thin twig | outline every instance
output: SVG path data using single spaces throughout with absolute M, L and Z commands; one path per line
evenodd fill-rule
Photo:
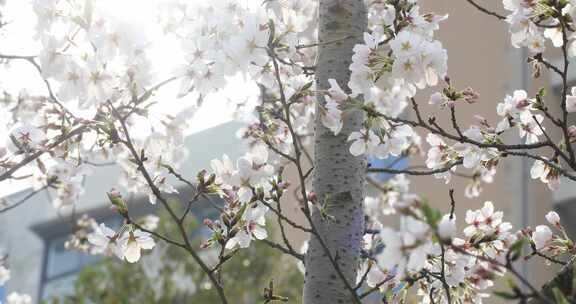
M 130 152 L 136 163 L 140 172 L 145 179 L 152 192 L 168 212 L 171 218 L 176 222 L 179 230 L 187 252 L 192 256 L 195 261 L 207 275 L 212 283 L 215 287 L 222 303 L 227 304 L 228 302 L 222 286 L 209 268 L 200 257 L 193 248 L 188 237 L 185 227 L 179 221 L 178 217 L 158 188 L 149 174 L 144 164 L 140 154 L 136 150 L 133 144 L 125 121 L 109 100 L 108 104 L 112 112 L 119 122 L 121 126 L 126 139 L 124 143 Z
M 301 261 L 304 261 L 304 255 L 299 253 L 292 249 L 284 247 L 281 245 L 267 239 L 262 239 L 260 241 L 272 248 L 276 249 L 282 252 L 283 253 L 290 255 L 297 259 Z
M 48 188 L 52 185 L 51 183 L 47 183 L 46 185 L 39 189 L 33 191 L 29 193 L 24 197 L 17 202 L 1 209 L 0 208 L 0 213 L 3 213 L 15 208 L 23 204 L 40 192 L 47 189 Z
M 474 1 L 472 0 L 465 0 L 472 5 L 480 11 L 488 15 L 494 16 L 495 17 L 500 20 L 505 20 L 506 18 L 506 17 L 495 12 L 489 10 L 481 6 Z

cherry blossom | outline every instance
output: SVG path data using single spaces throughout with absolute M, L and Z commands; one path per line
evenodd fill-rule
M 438 232 L 439 236 L 443 239 L 451 239 L 455 235 L 457 230 L 456 227 L 456 218 L 450 215 L 444 215 L 440 222 L 438 226 Z
M 399 231 L 388 228 L 383 228 L 380 233 L 380 236 L 383 241 L 385 246 L 382 254 L 378 256 L 378 264 L 385 269 L 391 269 L 398 266 L 398 273 L 402 275 L 406 271 L 412 271 L 417 272 L 425 266 L 427 254 L 431 251 L 432 245 L 427 237 L 429 232 L 427 224 L 409 217 L 406 220 L 405 228 Z M 412 248 L 406 251 L 405 248 Z
M 141 250 L 149 250 L 154 249 L 155 243 L 149 233 L 138 230 L 134 230 L 126 233 L 120 238 L 119 242 L 123 255 L 127 262 L 131 263 L 135 263 L 140 259 L 141 255 Z
M 88 235 L 88 240 L 94 247 L 93 252 L 96 253 L 115 254 L 118 258 L 122 259 L 124 258 L 124 254 L 119 241 L 119 235 L 113 230 L 109 228 L 102 222 L 100 225 L 94 228 L 94 232 Z
M 549 245 L 553 238 L 553 234 L 549 227 L 544 225 L 540 225 L 535 228 L 535 230 L 532 234 L 532 241 L 533 241 L 535 245 L 537 250 L 543 249 L 544 248 Z
M 520 137 L 525 139 L 526 144 L 530 144 L 538 142 L 538 136 L 542 135 L 544 131 L 544 127 L 542 127 L 542 123 L 544 119 L 544 117 L 538 114 L 534 115 L 529 112 L 525 111 L 520 115 L 519 130 Z
M 351 154 L 357 156 L 362 155 L 366 153 L 371 153 L 376 146 L 378 145 L 379 141 L 378 137 L 376 135 L 372 130 L 367 130 L 369 131 L 352 132 L 348 138 L 348 141 L 353 141 L 349 149 Z
M 40 129 L 32 125 L 26 124 L 16 124 L 9 133 L 9 137 L 8 142 L 6 146 L 11 153 L 16 154 L 24 153 L 28 153 L 41 148 L 46 140 L 46 134 Z
M 332 131 L 334 135 L 338 135 L 338 134 L 342 128 L 343 124 L 342 117 L 342 111 L 338 108 L 340 107 L 340 103 L 330 97 L 326 96 L 325 99 L 326 99 L 325 110 L 321 112 L 321 118 L 323 125 Z
M 550 189 L 553 190 L 558 188 L 561 182 L 559 173 L 558 173 L 557 169 L 544 162 L 540 160 L 536 160 L 533 165 L 530 171 L 532 179 L 540 179 L 543 183 L 547 184 Z

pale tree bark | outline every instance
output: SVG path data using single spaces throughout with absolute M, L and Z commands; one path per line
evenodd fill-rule
M 320 122 L 318 113 L 315 123 L 315 139 L 313 188 L 317 196 L 317 204 L 327 203 L 328 218 L 323 218 L 316 208 L 313 208 L 313 224 L 329 251 L 332 259 L 337 261 L 339 273 L 328 256 L 322 243 L 317 237 L 311 237 L 305 263 L 306 269 L 303 300 L 305 304 L 323 304 L 354 303 L 349 286 L 354 286 L 358 267 L 364 226 L 363 204 L 366 162 L 364 157 L 355 157 L 350 154 L 347 139 L 351 132 L 361 130 L 363 115 L 362 111 L 346 112 L 342 131 L 336 136 Z M 329 88 L 328 79 L 335 78 L 342 88 L 347 88 L 350 75 L 349 67 L 354 45 L 362 42 L 363 33 L 366 28 L 366 8 L 363 0 L 319 0 L 319 27 L 318 38 L 319 46 L 316 64 L 316 86 L 320 92 Z M 322 93 L 318 93 L 318 100 L 323 103 Z M 342 277 L 346 278 L 348 286 L 343 282 Z

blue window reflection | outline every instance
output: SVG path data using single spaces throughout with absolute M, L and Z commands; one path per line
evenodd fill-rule
M 380 159 L 375 157 L 369 157 L 368 162 L 371 168 L 385 168 L 390 169 L 401 170 L 407 168 L 408 164 L 408 158 L 401 156 L 397 157 L 393 156 L 388 156 L 390 157 L 384 159 Z M 377 181 L 383 182 L 391 178 L 395 174 L 386 173 L 383 172 L 379 173 L 373 173 L 369 175 Z

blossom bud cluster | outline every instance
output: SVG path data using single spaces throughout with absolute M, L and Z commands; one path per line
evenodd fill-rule
M 267 232 L 265 228 L 265 216 L 269 209 L 263 202 L 268 200 L 280 198 L 286 184 L 274 176 L 274 167 L 268 163 L 268 151 L 263 145 L 255 147 L 248 153 L 237 160 L 235 166 L 226 154 L 221 160 L 217 159 L 211 161 L 212 168 L 216 176 L 215 183 L 218 192 L 225 202 L 224 208 L 219 221 L 208 221 L 204 224 L 213 231 L 213 236 L 203 245 L 206 247 L 218 244 L 230 249 L 237 247 L 246 248 L 253 239 L 263 239 L 267 237 Z
M 121 230 L 117 232 L 108 227 L 103 222 L 98 225 L 93 227 L 93 232 L 87 236 L 88 242 L 93 246 L 90 250 L 91 253 L 96 254 L 114 255 L 120 259 L 125 260 L 130 263 L 135 263 L 140 259 L 142 250 L 150 250 L 154 248 L 155 243 L 150 234 L 141 230 L 135 228 L 131 225 L 124 225 Z
M 516 47 L 526 47 L 533 53 L 541 53 L 545 51 L 547 42 L 550 41 L 553 47 L 558 48 L 566 44 L 570 56 L 576 55 L 576 46 L 573 41 L 573 37 L 565 33 L 567 27 L 573 26 L 576 16 L 576 2 L 571 0 L 567 1 L 510 0 L 503 0 L 504 8 L 511 13 L 506 17 L 506 21 L 509 25 L 509 31 L 511 34 L 511 44 Z
M 487 297 L 486 290 L 494 285 L 494 281 L 506 273 L 508 264 L 520 258 L 524 244 L 532 244 L 534 251 L 540 253 L 550 261 L 563 254 L 574 251 L 574 244 L 567 238 L 557 213 L 551 212 L 546 215 L 546 220 L 564 235 L 555 235 L 549 227 L 544 225 L 539 226 L 533 231 L 526 229 L 514 232 L 510 223 L 503 220 L 503 212 L 495 210 L 492 202 L 486 202 L 482 208 L 477 210 L 468 210 L 465 217 L 465 226 L 460 234 L 454 214 L 442 214 L 421 200 L 415 200 L 397 209 L 401 217 L 401 229 L 383 228 L 380 223 L 371 226 L 364 238 L 366 251 L 374 256 L 375 262 L 368 269 L 368 263 L 360 267 L 360 274 L 366 273 L 366 283 L 370 286 L 378 286 L 388 300 L 400 300 L 403 296 L 402 290 L 416 281 L 422 301 L 427 304 L 431 297 L 438 303 L 447 303 L 445 285 L 449 286 L 451 296 L 475 303 L 480 303 L 482 298 Z M 526 255 L 526 259 L 534 255 Z M 441 274 L 437 276 L 429 274 Z

